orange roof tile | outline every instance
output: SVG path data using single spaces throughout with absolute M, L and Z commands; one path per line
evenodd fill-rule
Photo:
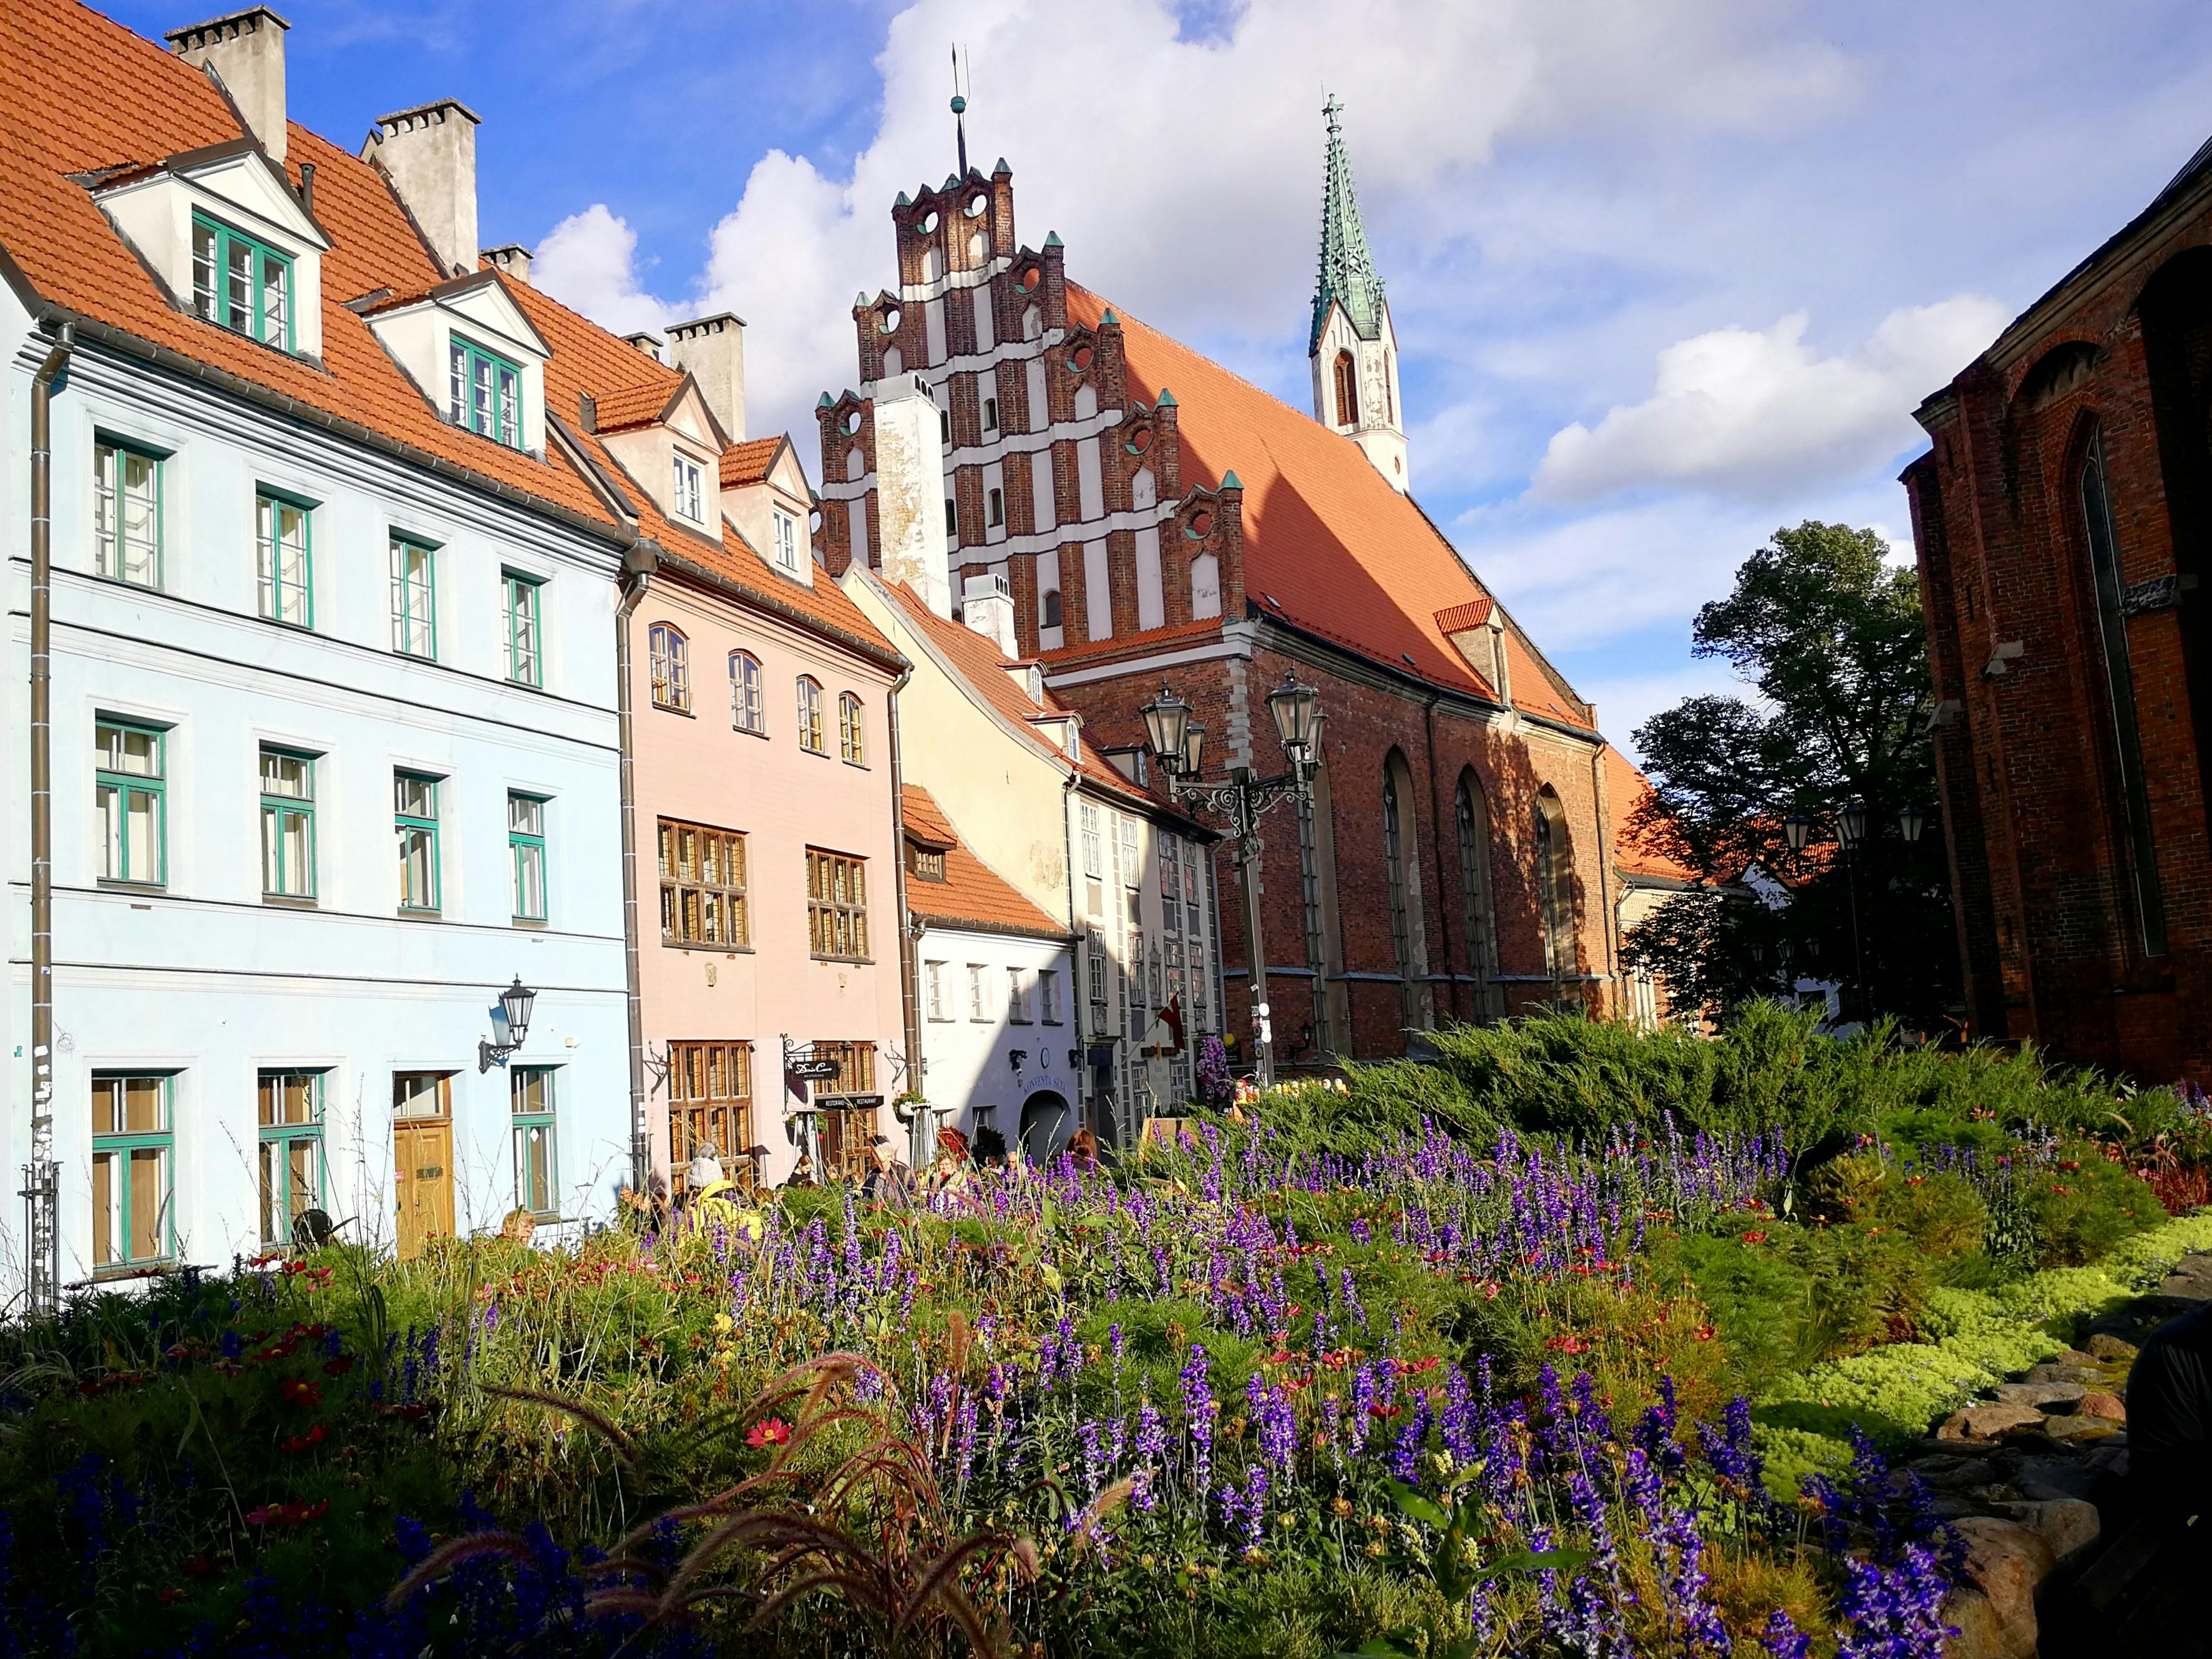
M 1486 595 L 1476 599 L 1446 608 L 1436 613 L 1435 622 L 1438 630 L 1447 635 L 1486 626 L 1494 608 L 1492 601 Z
M 906 885 L 908 911 L 926 921 L 1060 939 L 1067 939 L 1069 930 L 989 869 L 962 841 L 933 798 L 921 787 L 909 783 L 902 785 L 902 817 L 908 833 L 933 848 L 945 850 L 945 879 L 941 883 L 909 877 Z
M 1460 556 L 1413 501 L 1392 489 L 1355 443 L 1115 307 L 1122 331 L 1131 392 L 1151 403 L 1170 389 L 1177 403 L 1183 483 L 1214 489 L 1233 471 L 1243 486 L 1246 592 L 1301 629 L 1432 684 L 1490 697 L 1495 692 L 1445 638 L 1437 614 L 1489 599 Z M 1589 729 L 1584 706 L 1516 631 L 1508 629 L 1516 706 L 1524 712 Z M 1071 282 L 1066 285 L 1071 320 L 1096 328 L 1108 307 L 1103 299 Z M 1122 641 L 1057 654 L 1056 660 L 1098 653 Z
M 1626 756 L 1608 745 L 1604 758 L 1607 804 L 1614 828 L 1615 863 L 1626 873 L 1690 883 L 1698 880 L 1698 873 L 1660 849 L 1652 833 L 1638 823 L 1638 814 L 1655 793 L 1650 781 Z
M 681 375 L 673 371 L 666 371 L 631 385 L 612 386 L 595 397 L 594 430 L 607 434 L 658 422 L 674 402 L 681 385 Z M 633 347 L 626 347 L 649 368 L 661 366 Z
M 722 453 L 720 469 L 720 482 L 723 488 L 739 488 L 764 481 L 777 453 L 789 441 L 787 435 L 779 435 L 741 441 L 732 445 Z

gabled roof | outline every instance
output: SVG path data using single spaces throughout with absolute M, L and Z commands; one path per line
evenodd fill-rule
M 1437 612 L 1491 599 L 1455 550 L 1414 501 L 1392 489 L 1355 443 L 1115 307 L 1122 332 L 1131 395 L 1152 403 L 1171 389 L 1177 404 L 1183 485 L 1216 489 L 1232 471 L 1243 484 L 1245 590 L 1265 612 L 1376 663 L 1446 689 L 1494 700 L 1497 692 L 1450 643 L 1437 621 Z M 1516 705 L 1522 712 L 1594 732 L 1581 702 L 1515 628 L 1505 629 Z M 1066 286 L 1070 318 L 1081 326 L 1097 327 L 1109 307 L 1102 298 L 1070 281 Z M 1047 661 L 1060 665 L 1121 650 L 1131 639 L 1118 638 L 1049 653 Z
M 763 482 L 773 471 L 780 452 L 791 446 L 787 434 L 746 441 L 732 445 L 722 452 L 719 479 L 723 489 L 742 488 Z
M 1639 811 L 1656 793 L 1649 781 L 1626 757 L 1608 745 L 1604 759 L 1607 804 L 1613 828 L 1615 866 L 1629 876 L 1650 878 L 1662 882 L 1695 883 L 1698 873 L 1657 848 L 1650 832 L 1640 832 L 1637 822 Z
M 924 921 L 942 926 L 1066 940 L 1070 931 L 984 865 L 962 841 L 933 796 L 917 784 L 902 785 L 901 816 L 908 836 L 931 850 L 944 852 L 945 879 L 941 883 L 909 877 L 906 885 L 908 912 Z

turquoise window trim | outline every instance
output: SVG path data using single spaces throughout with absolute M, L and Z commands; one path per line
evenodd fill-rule
M 165 572 L 166 462 L 169 456 L 162 451 L 104 432 L 96 432 L 94 489 L 97 517 L 104 516 L 113 531 L 103 532 L 95 525 L 94 573 L 103 577 L 160 591 L 163 586 Z M 127 456 L 145 462 L 152 468 L 152 506 L 151 570 L 149 579 L 140 582 L 127 574 L 125 566 L 125 512 L 128 499 L 124 459 Z M 111 536 L 116 546 L 112 568 L 100 568 L 101 547 Z M 112 483 L 102 478 L 102 453 L 114 454 Z
M 256 497 L 257 590 L 264 605 L 260 614 L 265 618 L 313 631 L 313 523 L 317 503 L 286 491 L 258 486 Z M 272 519 L 273 534 L 264 535 L 258 521 L 264 503 L 277 508 L 289 508 L 301 514 L 301 617 L 297 620 L 283 616 L 280 554 L 282 542 L 281 519 Z
M 296 356 L 296 298 L 294 258 L 276 246 L 195 209 L 194 302 L 198 315 L 222 327 Z M 228 319 L 228 280 L 232 247 L 248 250 L 249 298 L 248 328 L 234 328 Z M 268 266 L 272 263 L 281 270 L 283 342 L 269 339 Z M 215 246 L 210 283 L 204 289 L 200 283 L 198 236 L 203 229 L 214 234 Z
M 544 826 L 547 799 L 519 792 L 509 792 L 509 836 L 514 921 L 544 924 L 550 916 L 550 857 Z M 527 802 L 537 806 L 538 830 L 534 832 L 514 827 L 514 808 L 516 802 Z M 534 857 L 537 900 L 535 914 L 529 907 L 528 896 L 532 884 L 526 874 Z
M 292 1147 L 312 1143 L 313 1164 L 312 1207 L 322 1207 L 327 1191 L 327 1164 L 324 1149 L 325 1108 L 324 1083 L 328 1073 L 320 1068 L 262 1068 L 257 1075 L 257 1104 L 260 1088 L 270 1081 L 304 1077 L 310 1085 L 313 1113 L 307 1123 L 259 1124 L 258 1130 L 259 1156 L 264 1161 L 257 1175 L 262 1185 L 262 1242 L 264 1246 L 285 1246 L 292 1242 L 289 1205 L 283 1231 L 272 1233 L 270 1224 L 273 1207 L 267 1187 L 269 1147 L 277 1146 L 281 1172 L 289 1178 Z
M 91 1143 L 95 1168 L 104 1154 L 114 1158 L 110 1174 L 112 1207 L 118 1225 L 111 1241 L 114 1252 L 109 1262 L 94 1264 L 95 1277 L 126 1273 L 175 1259 L 175 1163 L 173 1097 L 174 1073 L 94 1072 L 91 1079 L 95 1095 L 104 1085 L 155 1079 L 161 1085 L 161 1129 L 103 1133 L 95 1127 Z M 162 1153 L 162 1179 L 166 1188 L 161 1202 L 160 1241 L 155 1255 L 131 1256 L 129 1248 L 137 1152 L 150 1150 Z
M 507 677 L 510 682 L 541 689 L 544 683 L 544 628 L 542 592 L 546 579 L 507 568 L 502 572 L 503 600 L 507 629 Z
M 511 1072 L 510 1098 L 515 1164 L 516 1204 L 542 1219 L 558 1215 L 557 1066 L 517 1066 Z M 543 1079 L 543 1091 L 537 1106 L 526 1105 L 530 1082 Z
M 392 649 L 398 653 L 430 661 L 437 660 L 436 591 L 437 544 L 394 531 L 390 537 L 392 567 L 392 609 L 394 635 Z M 419 580 L 409 574 L 409 554 L 422 556 L 422 574 Z M 418 623 L 425 649 L 413 649 Z
M 404 913 L 436 915 L 441 908 L 441 878 L 439 842 L 439 793 L 442 780 L 431 775 L 402 770 L 394 773 L 395 797 L 401 784 L 419 784 L 427 791 L 427 812 L 412 812 L 403 810 L 395 798 L 394 823 L 400 855 L 401 885 L 400 908 Z M 424 838 L 428 896 L 410 895 L 407 871 L 410 836 Z
M 449 412 L 454 423 L 514 450 L 524 448 L 522 428 L 523 371 L 518 363 L 456 331 L 449 337 Z M 480 381 L 489 391 L 488 403 L 480 407 L 477 397 Z M 511 397 L 502 395 L 501 374 L 510 377 Z
M 149 796 L 153 827 L 151 843 L 155 869 L 143 873 L 131 867 L 131 838 L 126 830 L 118 840 L 119 871 L 101 873 L 100 883 L 145 887 L 166 887 L 166 760 L 167 729 L 142 721 L 105 716 L 95 716 L 95 739 L 105 728 L 133 732 L 153 739 L 155 771 L 148 775 L 113 770 L 103 766 L 95 767 L 95 806 L 105 791 L 117 792 L 127 820 L 132 793 Z

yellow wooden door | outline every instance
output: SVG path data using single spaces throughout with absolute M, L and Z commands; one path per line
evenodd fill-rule
M 430 1237 L 451 1236 L 453 1230 L 453 1197 L 451 1164 L 451 1123 L 441 1120 L 394 1123 L 398 1253 L 402 1260 L 416 1257 Z

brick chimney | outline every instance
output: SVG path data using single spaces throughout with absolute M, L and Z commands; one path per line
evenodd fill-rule
M 988 572 L 967 576 L 963 586 L 962 620 L 966 627 L 995 643 L 1002 657 L 1012 658 L 1017 654 L 1013 605 L 1006 576 Z
M 533 258 L 532 251 L 517 243 L 482 251 L 481 259 L 512 279 L 526 284 L 529 284 Z
M 668 337 L 673 364 L 694 376 L 708 406 L 732 443 L 745 437 L 743 319 L 728 312 L 669 326 Z
M 363 146 L 362 155 L 380 166 L 424 237 L 441 269 L 449 276 L 474 270 L 478 250 L 475 133 L 481 118 L 457 100 L 447 99 L 379 118 Z
M 290 27 L 286 20 L 265 6 L 255 6 L 167 33 L 166 37 L 173 53 L 192 65 L 212 69 L 240 114 L 248 132 L 281 167 L 287 155 L 287 117 L 284 35 Z
M 939 413 L 927 386 L 918 376 L 902 375 L 878 382 L 873 409 L 880 570 L 887 584 L 907 583 L 935 613 L 951 619 L 951 606 L 945 509 L 945 485 Z

